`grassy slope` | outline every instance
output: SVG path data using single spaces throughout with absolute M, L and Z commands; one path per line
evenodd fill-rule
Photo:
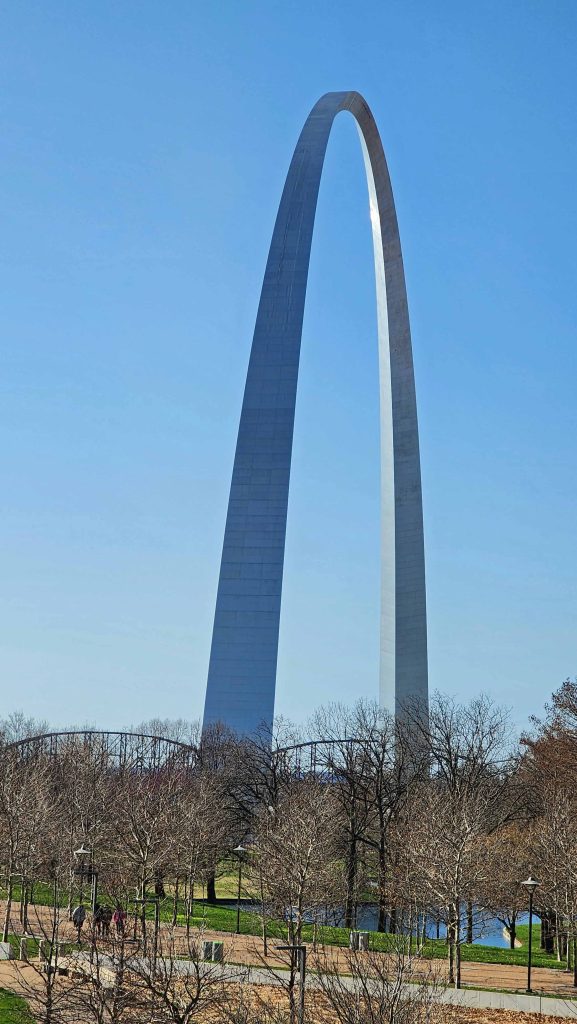
M 527 962 L 527 952 L 525 947 L 512 950 L 478 944 L 462 944 L 462 957 L 463 961 L 525 966 Z M 236 927 L 236 910 L 220 906 L 213 907 L 205 903 L 197 903 L 192 923 L 216 930 L 234 931 Z M 349 938 L 348 928 L 326 927 L 318 928 L 318 940 L 327 944 L 348 946 Z M 260 935 L 262 926 L 261 920 L 257 914 L 241 911 L 240 928 L 242 934 Z M 556 958 L 542 953 L 539 949 L 538 937 L 535 936 L 533 952 L 533 965 L 562 970 L 566 964 L 557 962 Z M 430 940 L 427 944 L 426 953 L 435 958 L 444 958 L 447 954 L 447 948 L 443 940 Z M 371 933 L 373 948 L 384 951 L 389 948 L 393 940 L 390 936 L 380 933 Z M 286 930 L 279 921 L 267 925 L 268 934 L 274 937 L 286 939 Z M 304 941 L 310 943 L 313 938 L 313 925 L 304 925 Z M 184 918 L 179 915 L 179 923 L 184 923 Z

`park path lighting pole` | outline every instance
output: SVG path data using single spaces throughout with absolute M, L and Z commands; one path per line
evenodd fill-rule
M 240 919 L 241 897 L 242 875 L 242 870 L 243 856 L 246 852 L 246 850 L 240 843 L 232 852 L 238 857 L 238 878 L 237 901 L 236 932 L 236 934 L 240 934 Z
M 78 902 L 82 903 L 82 883 L 83 879 L 90 880 L 91 892 L 90 901 L 91 899 L 91 909 L 93 914 L 95 913 L 98 895 L 98 871 L 94 870 L 93 851 L 89 848 L 85 848 L 83 844 L 78 851 L 74 851 L 74 857 L 81 858 L 80 873 L 81 882 L 80 901 Z M 88 871 L 85 867 L 85 857 L 90 858 Z
M 532 949 L 532 934 L 533 912 L 533 899 L 535 890 L 540 883 L 534 879 L 530 875 L 528 879 L 520 883 L 525 886 L 529 895 L 529 926 L 528 949 L 527 980 L 527 993 L 531 994 L 532 990 L 531 985 Z
M 150 897 L 145 897 L 133 899 L 136 905 L 141 904 L 143 908 L 143 920 L 144 918 L 146 905 L 154 905 L 154 928 L 153 951 L 152 961 L 154 972 L 156 969 L 158 954 L 159 935 L 160 925 L 160 900 L 158 896 Z M 145 935 L 143 945 L 146 954 L 146 937 Z
M 85 848 L 83 842 L 81 846 L 78 850 L 73 851 L 74 856 L 79 863 L 79 866 L 75 872 L 80 878 L 80 883 L 79 904 L 82 904 L 83 898 L 83 882 L 85 875 L 85 857 L 91 857 L 92 852 L 89 848 Z
M 97 903 L 98 893 L 98 873 L 93 866 L 92 871 L 92 909 L 93 913 L 95 912 Z
M 295 945 L 285 945 L 275 947 L 280 951 L 289 951 L 291 954 L 291 964 L 294 965 L 294 956 L 296 953 L 298 957 L 299 973 L 299 1003 L 298 1024 L 304 1024 L 305 1016 L 305 988 L 306 970 L 307 948 L 305 944 L 299 944 Z

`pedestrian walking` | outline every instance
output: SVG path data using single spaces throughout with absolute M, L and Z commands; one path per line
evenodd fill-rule
M 110 932 L 110 926 L 113 914 L 112 913 L 112 909 L 109 907 L 102 907 L 101 926 L 101 932 L 104 938 L 109 938 Z
M 94 908 L 93 917 L 93 929 L 97 937 L 102 934 L 103 916 L 103 909 L 100 904 L 96 904 Z
M 112 922 L 115 927 L 116 935 L 119 937 L 124 936 L 126 919 L 126 913 L 118 903 L 112 916 Z
M 72 914 L 72 922 L 78 933 L 78 943 L 80 943 L 81 933 L 86 916 L 86 911 L 83 905 L 79 904 L 74 910 Z

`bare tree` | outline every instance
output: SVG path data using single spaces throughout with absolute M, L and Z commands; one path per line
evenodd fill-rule
M 352 710 L 338 703 L 319 709 L 311 721 L 311 732 L 323 742 L 320 753 L 321 764 L 332 778 L 339 810 L 339 824 L 342 835 L 342 852 L 344 860 L 346 888 L 344 910 L 344 925 L 352 928 L 355 924 L 357 900 L 366 880 L 360 870 L 371 817 L 371 799 L 367 800 L 367 774 L 368 762 L 362 737 L 363 727 L 358 720 L 364 713 L 357 714 L 358 707 Z
M 0 735 L 1 739 L 4 744 L 11 744 L 27 738 L 44 734 L 49 730 L 48 721 L 25 716 L 23 712 L 19 711 L 14 711 L 5 718 L 0 720 Z
M 198 721 L 191 722 L 182 718 L 176 719 L 162 719 L 157 717 L 139 723 L 130 727 L 130 732 L 160 737 L 196 747 L 200 741 L 200 725 Z
M 259 987 L 237 986 L 227 986 L 225 1000 L 220 1008 L 221 1022 L 228 1024 L 290 1024 L 290 1009 L 280 1001 L 273 1000 L 269 992 L 267 997 L 261 992 Z
M 146 935 L 146 900 L 154 890 L 157 896 L 162 896 L 161 881 L 167 866 L 175 860 L 174 847 L 181 835 L 181 817 L 180 808 L 186 783 L 186 775 L 180 771 L 168 768 L 139 774 L 128 769 L 110 778 L 110 798 L 114 801 L 115 827 L 111 840 L 111 857 L 124 867 L 126 874 L 132 876 L 135 886 L 135 897 L 140 901 L 142 935 Z
M 220 964 L 202 961 L 202 932 L 198 933 L 196 938 L 176 934 L 172 929 L 164 929 L 160 934 L 156 955 L 152 957 L 132 957 L 129 966 L 130 976 L 135 987 L 141 1019 L 150 1019 L 154 1013 L 156 1019 L 161 1019 L 177 1024 L 190 1024 L 196 1019 L 219 1009 L 226 1000 L 226 990 L 224 986 L 224 974 Z
M 43 758 L 25 761 L 20 758 L 17 750 L 4 748 L 0 752 L 0 847 L 7 877 L 7 897 L 2 932 L 2 941 L 7 941 L 9 935 L 15 878 L 20 878 L 21 900 L 24 927 L 26 922 L 26 896 L 28 884 L 33 872 L 33 866 L 40 856 L 40 845 L 49 828 L 52 809 L 49 797 L 47 765 Z
M 37 1024 L 71 1024 L 75 1019 L 73 1012 L 73 985 L 59 974 L 66 955 L 66 949 L 63 945 L 67 916 L 61 909 L 59 896 L 62 880 L 58 870 L 54 876 L 52 907 L 31 907 L 31 925 L 38 944 L 38 958 L 30 957 L 24 962 L 16 961 L 19 988 L 30 1007 L 33 1016 Z
M 517 925 L 519 917 L 526 911 L 527 896 L 523 882 L 532 869 L 532 852 L 535 848 L 533 836 L 526 824 L 522 829 L 517 823 L 509 824 L 487 836 L 479 851 L 479 856 L 483 859 L 485 866 L 484 878 L 479 895 L 480 902 L 504 927 L 508 936 L 511 950 L 517 945 Z
M 414 716 L 410 724 L 420 748 L 428 752 L 430 777 L 417 788 L 412 809 L 423 886 L 431 905 L 447 926 L 450 981 L 461 987 L 461 944 L 467 938 L 472 941 L 472 908 L 478 901 L 483 888 L 487 867 L 481 853 L 485 837 L 515 818 L 522 802 L 512 782 L 511 757 L 507 747 L 507 715 L 483 696 L 463 706 L 437 694 L 431 704 L 428 726 L 419 715 Z M 469 913 L 468 927 L 463 928 L 463 919 Z
M 387 923 L 392 931 L 395 927 L 395 910 L 390 881 L 394 867 L 390 835 L 401 812 L 413 781 L 423 770 L 421 745 L 415 743 L 413 734 L 375 703 L 360 701 L 350 712 L 337 705 L 319 711 L 313 720 L 315 728 L 327 745 L 323 764 L 333 784 L 340 810 L 338 821 L 342 830 L 346 880 L 345 924 L 353 925 L 356 897 L 360 887 L 364 887 L 369 875 L 375 876 L 378 899 L 378 931 L 384 931 Z
M 315 1009 L 315 1021 L 319 1024 L 335 1020 L 340 1024 L 427 1024 L 434 1021 L 438 1024 L 443 1020 L 443 1007 L 440 1001 L 442 981 L 437 965 L 418 956 L 408 956 L 399 939 L 397 944 L 392 943 L 389 953 L 348 951 L 345 957 L 345 968 L 330 956 L 326 956 L 318 973 L 319 984 L 328 1004 L 328 1013 Z
M 230 850 L 236 836 L 226 796 L 222 790 L 222 777 L 202 767 L 189 781 L 183 791 L 179 806 L 180 828 L 175 851 L 175 875 L 184 880 L 184 890 L 186 929 L 190 931 L 197 885 L 206 883 L 209 877 L 214 877 L 215 867 Z M 173 924 L 177 923 L 173 914 Z
M 343 888 L 337 861 L 336 803 L 332 787 L 313 778 L 294 781 L 292 787 L 283 794 L 276 808 L 263 808 L 256 820 L 252 868 L 264 890 L 263 908 L 272 918 L 285 920 L 288 944 L 293 950 L 287 958 L 289 970 L 286 986 L 290 1005 L 291 1021 L 296 1019 L 296 985 L 299 965 L 293 948 L 303 945 L 305 923 L 322 921 L 326 906 L 342 902 Z
M 74 975 L 75 983 L 70 995 L 70 1006 L 75 1020 L 91 1021 L 95 1024 L 123 1024 L 127 1021 L 133 1021 L 141 1006 L 142 1001 L 131 977 L 131 966 L 137 953 L 131 940 L 123 933 L 114 935 L 103 948 L 93 939 L 90 950 L 74 952 L 68 958 L 68 970 Z
M 567 953 L 568 960 L 573 959 L 574 984 L 577 985 L 577 803 L 572 787 L 549 781 L 544 792 L 543 812 L 534 825 L 531 847 L 534 860 L 539 866 L 540 884 L 537 894 L 542 924 L 548 934 L 548 945 L 554 949 L 560 961 Z

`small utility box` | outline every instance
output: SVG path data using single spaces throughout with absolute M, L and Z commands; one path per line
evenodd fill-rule
M 219 963 L 223 962 L 224 958 L 224 946 L 223 942 L 218 941 L 214 941 L 212 945 L 213 946 L 212 955 L 212 960 Z
M 0 960 L 9 960 L 14 958 L 13 951 L 10 942 L 0 942 Z
M 356 931 L 351 931 L 349 935 L 349 948 L 353 951 L 368 951 L 369 947 L 369 933 L 365 931 L 360 932 Z

